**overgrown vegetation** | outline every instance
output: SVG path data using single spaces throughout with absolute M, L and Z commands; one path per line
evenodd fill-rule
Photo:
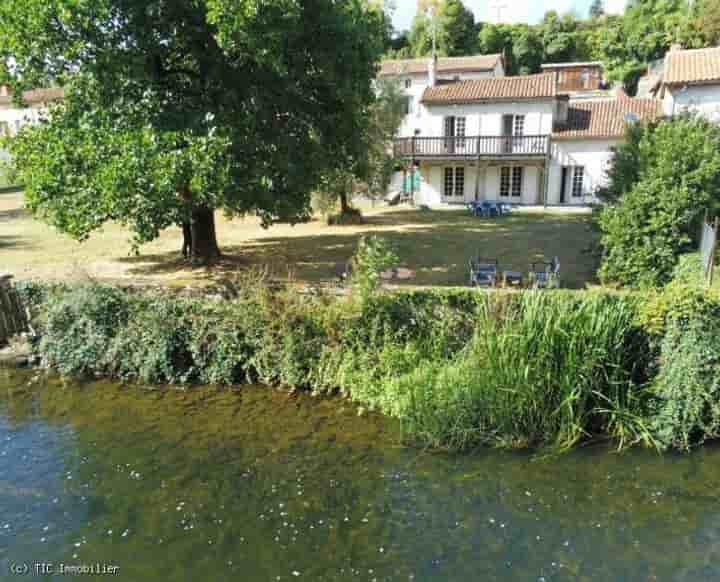
M 25 284 L 19 290 L 32 307 L 42 338 L 37 348 L 46 364 L 65 374 L 109 377 L 152 384 L 204 383 L 231 384 L 258 383 L 345 395 L 366 406 L 402 420 L 408 438 L 431 446 L 464 449 L 483 444 L 505 447 L 549 447 L 560 451 L 588 439 L 611 438 L 621 447 L 635 443 L 684 449 L 718 435 L 720 424 L 718 345 L 720 303 L 704 295 L 688 302 L 681 293 L 663 292 L 648 299 L 637 295 L 571 291 L 488 294 L 464 290 L 389 294 L 370 287 L 363 295 L 343 298 L 301 295 L 291 290 L 273 290 L 255 280 L 236 281 L 233 298 L 224 300 L 156 292 L 130 292 L 95 284 L 47 287 Z
M 652 124 L 632 126 L 628 131 L 626 141 L 617 148 L 609 174 L 609 185 L 601 194 L 606 204 L 599 217 L 604 255 L 600 275 L 603 280 L 633 287 L 648 287 L 666 284 L 670 281 L 680 256 L 692 250 L 702 217 L 707 210 L 714 211 L 720 204 L 720 128 L 703 119 L 694 117 L 681 117 Z

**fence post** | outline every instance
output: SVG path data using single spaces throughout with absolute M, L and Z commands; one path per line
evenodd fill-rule
M 720 217 L 716 217 L 714 221 L 713 227 L 713 243 L 710 250 L 709 266 L 708 271 L 708 287 L 712 287 L 713 281 L 715 259 L 715 255 L 717 250 L 717 245 L 718 231 L 720 224 Z

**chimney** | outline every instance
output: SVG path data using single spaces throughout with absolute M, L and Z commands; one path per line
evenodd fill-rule
M 435 53 L 429 61 L 428 66 L 428 76 L 429 86 L 432 87 L 436 86 L 437 82 L 437 56 Z

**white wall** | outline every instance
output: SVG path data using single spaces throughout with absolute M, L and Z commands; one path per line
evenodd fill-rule
M 475 200 L 475 189 L 477 170 L 475 163 L 449 163 L 422 163 L 421 168 L 422 180 L 420 190 L 415 197 L 415 203 L 436 206 L 451 203 L 466 203 Z M 536 205 L 541 203 L 539 191 L 539 178 L 541 169 L 537 166 L 525 166 L 523 178 L 523 197 L 500 197 L 499 193 L 500 185 L 500 168 L 493 166 L 480 166 L 480 172 L 478 186 L 478 200 L 502 201 L 514 204 Z M 444 183 L 444 167 L 465 166 L 465 181 L 464 196 L 445 199 L 443 195 Z
M 684 90 L 679 87 L 666 87 L 663 102 L 663 108 L 665 115 L 673 115 L 688 111 L 699 113 L 712 121 L 720 123 L 720 83 L 715 84 L 701 85 L 689 85 Z
M 396 77 L 404 94 L 412 98 L 412 112 L 404 118 L 398 133 L 398 137 L 412 137 L 418 128 L 424 136 L 424 127 L 426 122 L 422 119 L 428 116 L 427 110 L 420 102 L 425 89 L 430 85 L 427 72 L 410 74 L 400 75 Z M 462 81 L 479 79 L 497 76 L 502 78 L 505 74 L 502 66 L 499 62 L 493 71 L 476 71 L 453 73 L 438 73 L 437 79 L 453 80 L 456 76 Z M 410 87 L 404 87 L 409 79 Z
M 423 108 L 423 112 L 414 119 L 414 128 L 420 130 L 420 136 L 427 137 L 442 137 L 444 129 L 444 118 L 448 116 L 457 116 L 466 117 L 466 136 L 502 136 L 502 119 L 504 114 L 525 115 L 524 135 L 546 135 L 552 133 L 554 100 L 537 100 L 530 101 L 478 103 L 457 105 L 430 105 Z
M 572 171 L 569 173 L 566 188 L 565 204 L 570 205 L 597 202 L 594 194 L 597 189 L 607 184 L 606 172 L 612 160 L 613 155 L 612 148 L 619 144 L 621 140 L 608 140 L 597 139 L 593 140 L 554 140 L 551 148 L 552 156 L 549 172 L 548 182 L 547 203 L 552 205 L 560 204 L 560 192 L 562 180 L 562 166 L 581 166 L 585 167 L 584 180 L 584 198 L 573 198 L 571 194 Z

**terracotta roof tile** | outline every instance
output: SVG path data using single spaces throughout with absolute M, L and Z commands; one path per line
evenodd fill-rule
M 422 102 L 426 104 L 442 104 L 465 103 L 481 101 L 538 99 L 555 97 L 557 93 L 554 75 L 550 73 L 526 76 L 506 77 L 499 77 L 459 82 L 427 88 L 423 93 Z
M 705 83 L 715 81 L 720 82 L 720 47 L 689 50 L 672 50 L 667 53 L 665 58 L 664 83 L 669 84 L 682 84 Z
M 490 54 L 488 55 L 479 55 L 460 57 L 442 57 L 438 58 L 438 73 L 478 71 L 489 71 L 494 69 L 498 62 L 502 60 L 502 54 Z M 429 58 L 414 59 L 388 60 L 381 62 L 381 69 L 379 74 L 383 76 L 407 74 L 427 73 L 428 70 Z
M 567 123 L 555 127 L 553 138 L 560 139 L 615 138 L 623 136 L 628 122 L 627 116 L 631 114 L 639 121 L 647 121 L 655 119 L 662 115 L 661 101 L 654 99 L 635 99 L 627 97 L 617 99 L 607 100 L 571 102 L 569 106 Z

